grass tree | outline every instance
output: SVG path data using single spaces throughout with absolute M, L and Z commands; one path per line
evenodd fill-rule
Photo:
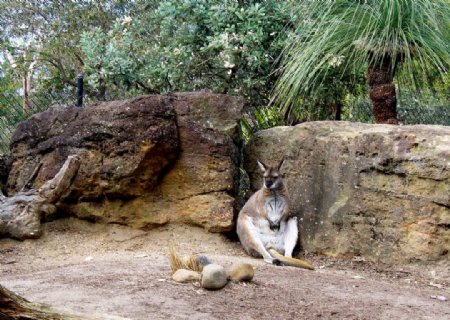
M 298 41 L 293 41 L 284 51 L 282 73 L 275 89 L 275 99 L 287 113 L 299 107 L 299 101 L 304 101 L 306 97 L 313 97 L 325 87 L 330 79 L 330 74 L 336 75 L 335 61 L 341 60 L 338 77 L 343 77 L 365 71 L 374 118 L 377 123 L 386 123 L 397 124 L 395 82 L 404 83 L 416 89 L 431 87 L 431 79 L 435 79 L 437 75 L 445 75 L 450 64 L 450 4 L 448 0 L 328 0 L 318 1 L 306 0 L 299 5 L 306 16 L 299 25 L 296 35 Z

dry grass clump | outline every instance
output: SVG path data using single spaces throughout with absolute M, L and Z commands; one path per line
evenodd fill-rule
M 182 257 L 180 256 L 176 247 L 172 242 L 169 246 L 169 263 L 173 273 L 180 269 L 185 269 L 200 272 L 202 271 L 204 266 L 209 263 L 208 259 L 204 256 L 195 254 L 187 256 Z

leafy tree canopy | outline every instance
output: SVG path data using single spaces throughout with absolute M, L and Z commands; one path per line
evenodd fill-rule
M 104 31 L 99 28 L 84 32 L 81 39 L 81 44 L 85 57 L 85 68 L 91 87 L 109 86 L 118 88 L 126 88 L 127 92 L 140 91 L 154 93 L 208 89 L 217 92 L 242 95 L 255 106 L 266 105 L 275 76 L 272 72 L 272 67 L 284 46 L 285 28 L 292 19 L 286 2 L 268 1 L 243 1 L 169 0 L 160 2 L 153 10 L 146 10 L 116 21 L 111 29 Z
M 133 5 L 123 0 L 101 0 L 97 1 L 81 0 L 57 1 L 43 0 L 32 0 L 28 1 L 16 0 L 0 1 L 0 49 L 14 58 L 16 75 L 19 77 L 26 73 L 31 63 L 37 63 L 36 90 L 62 90 L 68 86 L 76 86 L 75 77 L 78 72 L 82 71 L 84 63 L 84 55 L 80 46 L 80 39 L 82 32 L 97 27 L 107 31 L 116 19 L 132 9 Z
M 66 0 L 2 0 L 0 4 L 0 57 L 2 76 L 1 86 L 11 91 L 21 88 L 23 78 L 31 78 L 34 92 L 74 94 L 77 74 L 85 72 L 85 93 L 94 99 L 122 98 L 138 94 L 209 89 L 218 92 L 244 96 L 252 107 L 268 105 L 274 85 L 283 71 L 275 96 L 276 102 L 283 107 L 283 122 L 323 119 L 329 116 L 331 107 L 339 108 L 367 93 L 366 77 L 369 64 L 390 57 L 396 84 L 402 82 L 402 97 L 409 97 L 409 89 L 415 85 L 434 89 L 448 94 L 449 39 L 448 0 L 378 0 L 301 0 L 166 0 L 162 1 L 148 0 Z M 256 122 L 271 126 L 279 122 L 279 111 L 273 106 L 258 113 Z M 278 59 L 282 51 L 284 57 L 281 66 Z
M 97 99 L 121 97 L 142 93 L 153 93 L 207 89 L 217 92 L 244 95 L 253 106 L 266 105 L 276 76 L 272 68 L 284 45 L 286 28 L 295 18 L 288 8 L 291 1 L 174 0 L 158 1 L 124 1 L 120 0 L 82 1 L 31 1 L 9 0 L 0 4 L 1 47 L 15 57 L 17 77 L 23 76 L 33 61 L 38 61 L 34 90 L 66 91 L 73 90 L 78 72 L 84 72 L 87 80 L 86 92 Z

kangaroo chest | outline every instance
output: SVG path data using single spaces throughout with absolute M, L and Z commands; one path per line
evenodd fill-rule
M 266 212 L 267 216 L 270 221 L 279 221 L 287 205 L 286 197 L 278 195 L 274 195 L 267 198 L 264 208 Z

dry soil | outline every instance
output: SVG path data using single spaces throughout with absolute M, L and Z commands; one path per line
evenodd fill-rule
M 357 319 L 450 319 L 450 271 L 447 263 L 394 267 L 371 263 L 357 257 L 352 259 L 332 258 L 308 254 L 302 256 L 318 269 L 311 271 L 289 267 L 277 267 L 246 256 L 238 243 L 218 234 L 209 234 L 198 228 L 183 226 L 168 226 L 146 232 L 115 225 L 99 225 L 74 219 L 64 219 L 45 224 L 43 238 L 21 242 L 8 239 L 0 240 L 0 284 L 32 301 L 45 303 L 86 313 L 98 313 L 114 315 L 132 319 Z M 216 262 L 228 267 L 234 262 L 250 262 L 256 267 L 254 281 L 247 283 L 230 283 L 221 291 L 206 291 L 197 284 L 179 284 L 171 280 L 167 252 L 169 242 L 174 241 L 182 254 L 203 253 Z

